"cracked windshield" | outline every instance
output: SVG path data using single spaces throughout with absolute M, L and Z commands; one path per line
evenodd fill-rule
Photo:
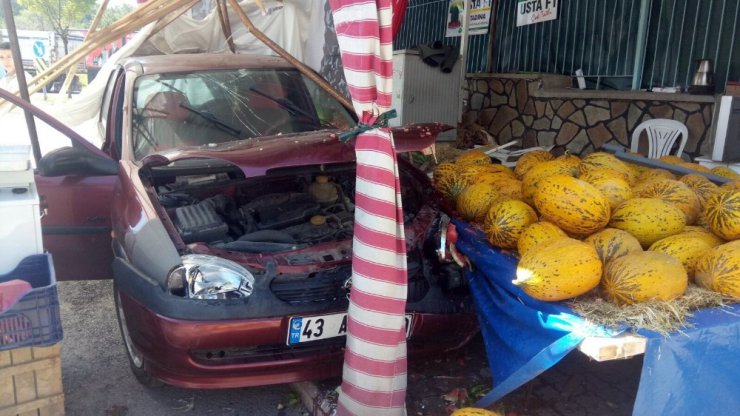
M 313 82 L 295 70 L 267 70 L 239 69 L 224 71 L 206 71 L 189 73 L 161 74 L 141 77 L 136 83 L 133 119 L 133 140 L 135 157 L 139 159 L 151 153 L 183 146 L 197 146 L 222 143 L 251 138 L 329 129 L 345 129 L 355 124 L 353 117 L 342 105 Z

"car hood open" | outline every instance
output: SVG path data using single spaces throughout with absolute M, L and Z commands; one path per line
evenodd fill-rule
M 355 161 L 354 138 L 343 143 L 335 132 L 320 131 L 316 132 L 256 138 L 214 145 L 171 149 L 146 156 L 142 161 L 144 166 L 162 166 L 179 160 L 201 158 L 224 160 L 239 166 L 247 177 L 264 175 L 268 169 L 285 167 L 348 162 Z M 433 145 L 439 133 L 452 129 L 451 126 L 439 123 L 422 123 L 392 128 L 397 153 L 423 150 Z

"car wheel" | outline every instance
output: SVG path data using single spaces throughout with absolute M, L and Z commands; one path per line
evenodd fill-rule
M 148 387 L 157 387 L 162 385 L 163 383 L 152 376 L 148 370 L 142 354 L 138 350 L 133 343 L 130 336 L 127 325 L 126 317 L 123 309 L 119 291 L 116 285 L 114 285 L 114 299 L 119 326 L 130 365 L 133 373 L 138 381 L 142 384 Z

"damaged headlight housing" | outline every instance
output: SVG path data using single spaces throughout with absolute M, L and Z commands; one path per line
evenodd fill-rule
M 168 285 L 172 293 L 181 292 L 184 285 L 184 293 L 188 298 L 201 299 L 230 299 L 245 298 L 251 295 L 255 280 L 251 272 L 235 262 L 214 256 L 198 254 L 182 255 L 182 265 L 174 268 L 168 277 Z

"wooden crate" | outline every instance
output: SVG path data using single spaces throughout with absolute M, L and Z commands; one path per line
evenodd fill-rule
M 6 351 L 0 351 L 0 416 L 55 416 L 64 414 L 64 398 L 61 371 L 60 342 L 50 347 L 35 347 L 19 348 Z

